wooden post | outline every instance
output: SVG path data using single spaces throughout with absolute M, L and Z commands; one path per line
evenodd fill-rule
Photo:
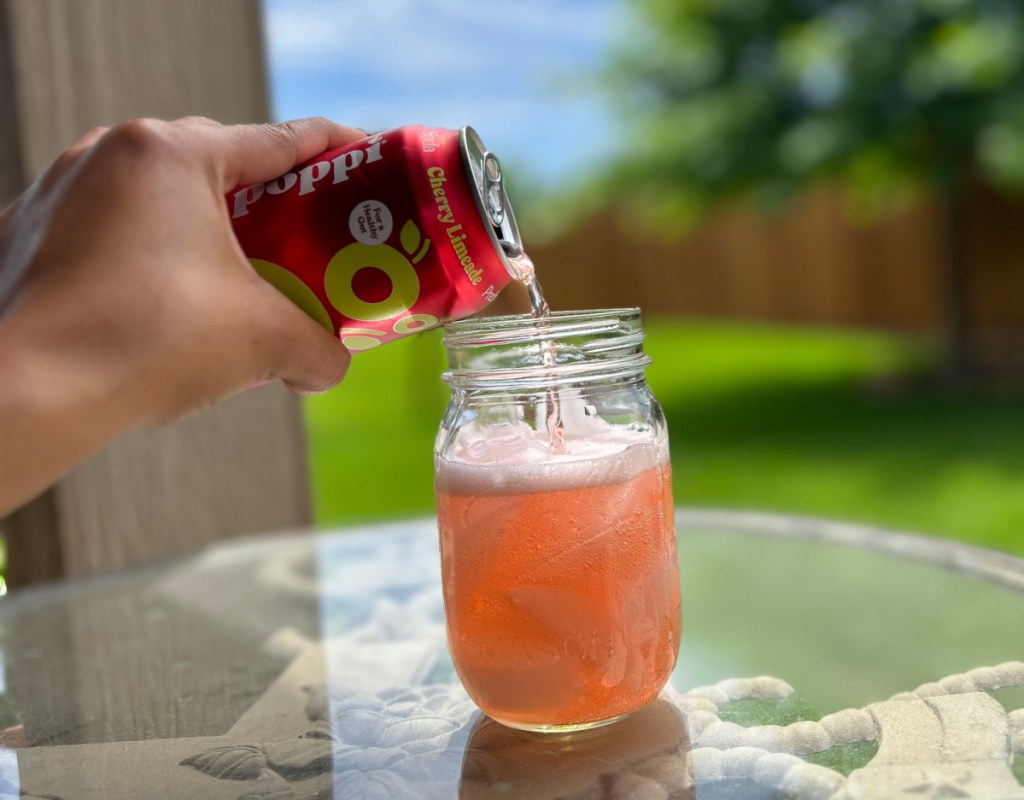
M 91 128 L 141 116 L 172 118 L 196 114 L 231 123 L 261 121 L 269 116 L 258 0 L 0 0 L 0 206 L 10 201 L 64 149 Z M 115 442 L 6 521 L 9 584 L 13 586 L 122 566 L 168 555 L 217 539 L 261 530 L 309 524 L 310 504 L 299 402 L 280 386 L 269 386 L 194 415 L 167 429 L 138 431 Z

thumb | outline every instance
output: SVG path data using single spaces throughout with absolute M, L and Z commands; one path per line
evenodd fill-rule
M 305 394 L 324 392 L 341 382 L 349 367 L 351 355 L 337 337 L 308 316 L 269 284 L 264 284 L 261 289 L 264 320 L 268 323 L 263 345 L 269 364 L 269 378 L 283 381 L 292 391 Z

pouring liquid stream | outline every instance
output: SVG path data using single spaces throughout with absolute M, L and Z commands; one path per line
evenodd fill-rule
M 535 266 L 525 251 L 518 248 L 506 246 L 506 254 L 518 278 L 526 288 L 531 307 L 531 314 L 533 318 L 540 320 L 550 317 L 550 309 L 536 276 Z M 545 425 L 548 435 L 549 447 L 552 454 L 560 454 L 565 452 L 565 434 L 557 388 L 553 387 L 546 390 L 546 414 Z M 551 339 L 543 339 L 540 345 L 542 363 L 547 367 L 554 368 L 557 363 L 555 347 Z

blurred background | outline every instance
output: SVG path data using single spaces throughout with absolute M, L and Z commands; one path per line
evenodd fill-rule
M 504 163 L 524 235 L 553 308 L 638 305 L 645 311 L 652 386 L 668 415 L 678 504 L 781 511 L 867 522 L 945 536 L 1024 554 L 1024 11 L 1007 0 L 532 0 L 498 8 L 464 0 L 381 0 L 371 5 L 315 0 L 265 0 L 263 11 L 273 114 L 281 119 L 321 113 L 370 130 L 412 123 L 452 127 L 472 123 Z M 438 378 L 446 364 L 437 332 L 358 356 L 343 387 L 305 402 L 317 524 L 326 525 L 432 512 L 431 443 L 448 395 Z M 501 310 L 525 310 L 525 300 L 513 292 L 499 301 Z
M 0 0 L 0 206 L 14 197 L 85 130 L 137 116 L 207 115 L 228 124 L 323 114 L 370 131 L 410 123 L 450 127 L 472 124 L 503 161 L 525 240 L 554 309 L 639 306 L 644 310 L 651 384 L 669 419 L 676 501 L 682 506 L 782 512 L 872 523 L 1024 554 L 1024 7 L 1011 0 L 532 0 L 497 5 L 463 0 Z M 168 426 L 124 435 L 3 522 L 10 586 L 100 573 L 191 552 L 228 537 L 433 515 L 433 439 L 447 401 L 440 331 L 357 355 L 345 383 L 325 395 L 298 399 L 278 385 L 263 386 Z M 819 698 L 819 711 L 874 699 L 954 671 L 1019 656 L 1019 595 L 958 573 L 864 552 L 751 540 L 733 549 L 691 530 L 680 550 L 687 618 L 680 687 L 742 674 L 778 673 Z M 98 624 L 88 609 L 67 623 L 67 637 L 89 643 Z M 502 312 L 526 310 L 525 296 L 511 289 L 495 305 Z M 48 685 L 35 660 L 22 673 Z M 830 597 L 827 609 L 809 608 L 808 596 Z
M 1013 0 L 533 0 L 498 7 L 465 0 L 220 0 L 0 0 L 0 204 L 11 199 L 87 129 L 134 117 L 204 115 L 229 123 L 324 115 L 371 131 L 411 123 L 450 127 L 472 124 L 502 159 L 525 239 L 555 309 L 640 305 L 649 336 L 649 380 L 669 419 L 677 503 L 683 506 L 777 511 L 873 523 L 1024 553 L 1024 6 Z M 182 553 L 229 536 L 433 514 L 432 446 L 447 397 L 440 332 L 430 332 L 357 356 L 345 384 L 326 395 L 298 400 L 279 386 L 264 386 L 164 428 L 132 432 L 94 456 L 3 522 L 11 586 L 117 568 Z M 524 311 L 526 298 L 512 287 L 493 310 Z

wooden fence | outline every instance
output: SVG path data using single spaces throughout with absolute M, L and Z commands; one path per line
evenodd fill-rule
M 625 213 L 606 213 L 590 218 L 557 240 L 530 249 L 553 307 L 568 308 L 637 305 L 648 312 L 734 317 L 762 320 L 880 328 L 930 334 L 942 332 L 948 321 L 947 214 L 939 201 L 925 200 L 874 224 L 854 223 L 837 191 L 819 190 L 776 218 L 734 208 L 720 211 L 684 237 L 661 237 Z M 969 266 L 966 294 L 972 325 L 980 342 L 1019 342 L 1024 332 L 1024 203 L 1007 201 L 982 188 L 974 188 L 967 199 L 964 234 Z

